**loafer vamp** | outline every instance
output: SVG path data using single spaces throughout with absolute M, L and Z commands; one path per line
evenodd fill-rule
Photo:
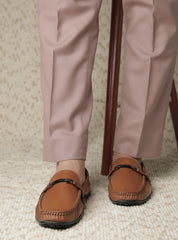
M 144 185 L 145 181 L 145 177 L 138 174 L 139 173 L 134 172 L 130 169 L 126 168 L 123 168 L 118 171 L 114 172 L 113 175 L 110 180 L 110 187 L 112 191 L 116 193 L 121 192 L 140 192 L 142 189 Z
M 112 201 L 117 204 L 121 203 L 124 204 L 122 201 L 127 201 L 124 203 L 129 205 L 134 205 L 143 203 L 150 197 L 151 193 L 151 183 L 149 179 L 146 175 L 145 168 L 143 162 L 138 162 L 136 159 L 132 158 L 124 157 L 116 160 L 111 164 L 108 178 L 109 180 L 108 188 L 109 196 Z
M 49 221 L 57 227 L 67 226 L 68 225 L 72 225 L 81 216 L 84 210 L 84 195 L 90 192 L 90 188 L 89 177 L 87 176 L 82 186 L 80 183 L 77 174 L 72 171 L 68 170 L 63 170 L 56 173 L 51 179 L 49 183 L 42 192 L 36 207 L 36 218 L 42 226 L 47 223 L 49 226 Z M 62 182 L 61 179 L 67 179 L 73 182 L 73 185 L 66 182 Z M 53 185 L 53 186 L 49 188 L 50 184 L 56 182 L 54 181 L 59 181 Z
M 56 185 L 43 195 L 41 199 L 41 209 L 44 211 L 56 211 L 63 212 L 71 210 L 77 203 L 80 200 L 81 194 L 82 193 L 73 186 L 66 183 L 61 183 L 57 185 Z

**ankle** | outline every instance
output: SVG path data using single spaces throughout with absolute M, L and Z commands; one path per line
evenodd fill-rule
M 57 161 L 56 168 L 56 172 L 58 172 L 62 170 L 71 170 L 75 172 L 78 176 L 81 184 L 84 182 L 85 178 L 85 159 L 71 159 L 69 160 L 65 160 L 58 162 Z
M 139 161 L 143 160 L 141 159 L 143 158 L 134 157 L 130 155 L 116 152 L 113 152 L 112 160 L 114 161 L 119 158 L 125 157 L 132 158 L 133 160 L 133 158 Z

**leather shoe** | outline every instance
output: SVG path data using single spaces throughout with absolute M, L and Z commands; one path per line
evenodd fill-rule
M 35 218 L 40 225 L 44 227 L 54 228 L 57 229 L 61 229 L 70 227 L 79 222 L 82 217 L 84 212 L 84 208 L 86 207 L 86 200 L 90 194 L 90 189 L 89 174 L 86 168 L 85 171 L 85 181 L 81 186 L 78 175 L 74 172 L 70 170 L 62 170 L 54 174 L 49 183 L 42 192 L 37 203 L 35 211 Z
M 152 193 L 151 184 L 150 180 L 146 174 L 145 170 L 145 166 L 141 160 L 137 160 L 133 158 L 125 157 L 121 157 L 112 162 L 109 169 L 108 181 L 109 181 L 108 185 L 108 189 L 109 197 L 112 202 L 113 203 L 119 205 L 128 206 L 139 205 L 144 203 L 150 198 Z

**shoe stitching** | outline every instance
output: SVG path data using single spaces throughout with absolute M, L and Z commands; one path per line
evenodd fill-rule
M 112 194 L 114 194 L 121 197 L 130 197 L 137 198 L 141 198 L 145 195 L 144 191 L 145 191 L 146 184 L 149 183 L 151 186 L 151 183 L 145 180 L 144 185 L 140 191 L 138 192 L 116 192 L 112 190 L 110 184 L 109 185 L 109 192 Z
M 71 215 L 74 211 L 75 213 L 75 211 L 78 207 L 80 203 L 81 200 L 79 200 L 77 204 L 71 209 L 63 212 L 57 211 L 49 211 L 39 210 L 41 215 L 47 215 L 51 216 L 49 215 L 58 216 L 66 216 Z M 82 203 L 83 206 L 81 207 L 84 208 L 84 204 Z

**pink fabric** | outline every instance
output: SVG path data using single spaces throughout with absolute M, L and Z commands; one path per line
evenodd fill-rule
M 38 0 L 38 23 L 40 36 L 41 58 L 41 79 L 44 109 L 44 135 L 43 160 L 46 161 L 56 162 L 69 159 L 85 159 L 88 145 L 88 128 L 91 118 L 93 102 L 92 93 L 92 84 L 91 77 L 98 38 L 99 26 L 99 11 L 101 6 L 102 0 Z M 121 102 L 121 112 L 118 119 L 113 150 L 117 152 L 129 154 L 138 157 L 154 157 L 160 155 L 163 136 L 163 132 L 169 100 L 176 57 L 176 52 L 178 40 L 178 0 L 123 0 L 123 7 L 126 26 L 126 33 L 124 43 L 124 75 Z
M 161 154 L 161 150 L 163 139 L 163 133 L 172 85 L 173 74 L 176 60 L 176 52 L 178 44 L 178 0 L 124 0 L 123 5 L 125 16 L 126 30 L 124 45 L 125 59 L 122 94 L 121 99 L 121 111 L 119 116 L 115 133 L 114 145 L 113 150 L 117 152 L 126 153 L 134 157 L 157 157 Z

